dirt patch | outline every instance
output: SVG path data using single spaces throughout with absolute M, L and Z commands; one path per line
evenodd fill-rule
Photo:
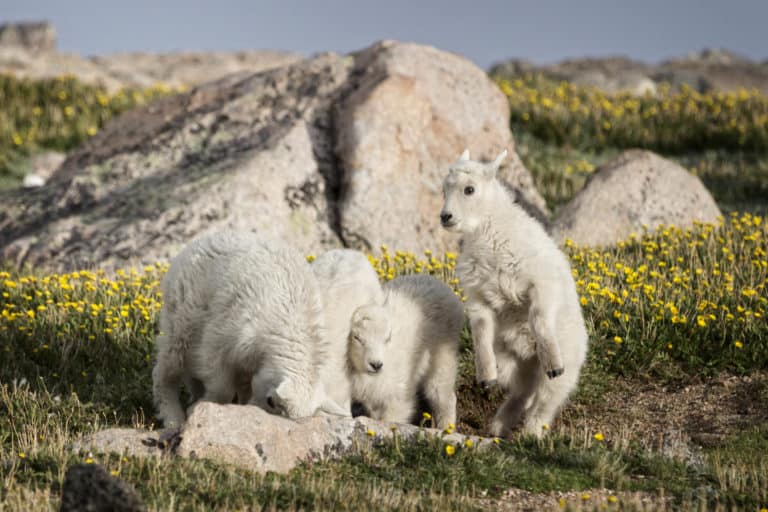
M 608 443 L 640 442 L 644 446 L 671 456 L 689 457 L 688 444 L 705 448 L 719 445 L 728 435 L 759 424 L 768 420 L 768 372 L 761 372 L 746 376 L 723 375 L 703 382 L 676 386 L 664 386 L 652 381 L 618 380 L 598 399 L 576 400 L 567 406 L 554 425 L 554 431 L 572 436 L 577 432 L 602 433 Z M 486 425 L 503 399 L 503 395 L 498 392 L 486 395 L 471 382 L 462 382 L 459 387 L 458 431 L 487 436 Z
M 621 442 L 625 440 L 636 440 L 648 447 L 671 456 L 684 455 L 676 452 L 674 444 L 689 443 L 702 447 L 710 447 L 719 445 L 728 435 L 759 424 L 768 419 L 768 373 L 758 373 L 748 376 L 723 376 L 703 382 L 681 386 L 662 386 L 653 382 L 620 381 L 599 400 L 588 404 L 575 402 L 562 413 L 558 429 L 585 429 L 590 432 L 601 432 L 609 442 Z
M 641 492 L 618 492 L 602 489 L 597 489 L 582 491 L 570 491 L 541 494 L 532 493 L 521 489 L 511 488 L 497 499 L 480 499 L 478 504 L 487 510 L 505 511 L 515 511 L 614 510 L 661 511 L 672 505 L 672 498 L 654 494 Z

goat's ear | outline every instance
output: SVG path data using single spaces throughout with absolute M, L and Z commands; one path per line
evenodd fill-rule
M 470 154 L 469 149 L 465 149 L 461 155 L 460 154 L 459 160 L 460 162 L 469 161 L 470 159 Z
M 491 175 L 489 176 L 495 177 L 498 170 L 501 165 L 506 157 L 508 153 L 505 148 L 494 160 L 486 165 L 486 174 Z
M 287 379 L 283 378 L 279 384 L 275 387 L 274 392 L 274 396 L 280 403 L 284 403 L 286 398 L 290 393 L 290 384 Z

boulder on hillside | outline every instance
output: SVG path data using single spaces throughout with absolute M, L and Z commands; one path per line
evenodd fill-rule
M 346 80 L 351 66 L 338 56 L 329 55 L 264 74 L 235 75 L 133 111 L 115 120 L 70 156 L 45 186 L 21 196 L 4 192 L 1 202 L 7 206 L 0 212 L 0 256 L 19 264 L 43 265 L 59 269 L 96 265 L 107 268 L 168 259 L 196 235 L 226 228 L 262 232 L 290 240 L 300 249 L 307 252 L 341 244 L 331 228 L 332 213 L 326 193 L 327 150 L 327 107 Z
M 69 157 L 45 186 L 24 195 L 0 192 L 0 258 L 59 270 L 95 265 L 108 268 L 166 260 L 197 235 L 226 228 L 267 233 L 290 241 L 303 251 L 313 253 L 344 244 L 369 249 L 383 243 L 409 250 L 454 248 L 457 241 L 444 236 L 437 219 L 442 200 L 441 182 L 448 165 L 468 146 L 478 156 L 491 158 L 503 148 L 513 149 L 506 101 L 481 70 L 462 58 L 420 45 L 386 42 L 347 57 L 327 54 L 263 73 L 239 73 L 119 116 Z M 501 173 L 517 188 L 520 201 L 545 208 L 530 176 L 517 157 Z
M 294 420 L 271 414 L 255 406 L 247 405 L 220 404 L 200 401 L 191 408 L 187 421 L 178 434 L 168 431 L 161 433 L 138 429 L 111 429 L 96 432 L 77 441 L 70 448 L 76 452 L 114 452 L 139 457 L 156 457 L 171 452 L 180 457 L 211 460 L 262 473 L 271 472 L 286 473 L 304 461 L 337 458 L 356 450 L 365 449 L 395 435 L 402 439 L 424 436 L 440 437 L 447 443 L 460 445 L 470 438 L 476 450 L 496 447 L 492 440 L 456 433 L 446 434 L 441 430 L 410 425 L 385 423 L 368 418 L 313 417 Z
M 34 53 L 52 51 L 56 49 L 56 31 L 52 24 L 45 22 L 19 22 L 17 23 L 10 23 L 0 24 L 0 47 L 6 48 L 10 47 L 23 49 Z
M 674 224 L 681 227 L 691 227 L 694 221 L 715 222 L 721 214 L 713 198 L 698 178 L 682 167 L 649 151 L 631 150 L 623 153 L 618 157 L 595 171 L 586 185 L 559 213 L 553 224 L 552 234 L 559 243 L 570 238 L 576 245 L 589 246 L 610 246 L 626 238 L 632 233 L 641 233 L 645 227 L 652 228 L 661 224 Z

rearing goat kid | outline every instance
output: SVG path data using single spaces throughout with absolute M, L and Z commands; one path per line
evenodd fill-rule
M 497 383 L 510 393 L 491 423 L 491 432 L 498 436 L 508 436 L 523 416 L 525 432 L 540 438 L 576 386 L 587 348 L 587 335 L 575 286 L 568 261 L 541 225 L 516 204 L 505 187 L 496 178 L 497 171 L 507 152 L 503 151 L 492 163 L 486 164 L 470 160 L 468 149 L 450 168 L 444 183 L 445 204 L 440 214 L 441 224 L 445 229 L 463 235 L 457 273 L 467 296 L 467 310 L 473 335 L 477 381 L 486 388 Z

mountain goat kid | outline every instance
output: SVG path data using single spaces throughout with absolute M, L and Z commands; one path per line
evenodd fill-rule
M 360 307 L 373 304 L 380 305 L 383 299 L 383 291 L 376 272 L 366 256 L 361 252 L 349 249 L 335 249 L 326 252 L 312 262 L 312 269 L 318 281 L 323 299 L 325 311 L 325 323 L 329 346 L 326 362 L 321 370 L 320 378 L 329 397 L 347 411 L 351 411 L 351 395 L 350 378 L 347 362 L 347 352 L 352 318 L 355 311 Z M 389 328 L 386 324 L 380 331 L 388 335 Z
M 496 178 L 496 173 L 507 152 L 503 151 L 492 163 L 484 164 L 469 159 L 469 152 L 465 151 L 450 168 L 444 183 L 445 204 L 440 214 L 441 224 L 446 230 L 462 234 L 462 246 L 456 271 L 467 296 L 467 311 L 473 335 L 477 381 L 485 387 L 498 383 L 510 393 L 491 423 L 492 435 L 508 436 L 524 415 L 524 432 L 541 437 L 576 386 L 587 348 L 587 335 L 577 293 L 568 261 L 540 224 L 516 205 L 504 186 Z
M 356 310 L 353 316 L 348 353 L 351 374 L 353 399 L 363 404 L 374 419 L 404 423 L 413 422 L 418 394 L 422 393 L 433 409 L 435 422 L 439 428 L 445 428 L 456 421 L 456 403 L 455 386 L 459 338 L 463 323 L 463 305 L 450 288 L 435 278 L 425 275 L 400 276 L 384 286 L 385 298 L 382 306 L 365 306 Z
M 160 333 L 156 342 L 157 355 L 153 375 L 153 393 L 158 415 L 167 427 L 178 427 L 186 420 L 179 395 L 181 381 L 185 382 L 193 398 L 230 404 L 237 395 L 241 403 L 256 404 L 268 411 L 293 418 L 311 416 L 319 410 L 333 414 L 350 415 L 325 397 L 318 375 L 327 351 L 323 320 L 323 307 L 317 282 L 304 257 L 283 242 L 250 234 L 222 232 L 200 238 L 192 242 L 174 258 L 161 286 L 164 302 L 160 317 Z

